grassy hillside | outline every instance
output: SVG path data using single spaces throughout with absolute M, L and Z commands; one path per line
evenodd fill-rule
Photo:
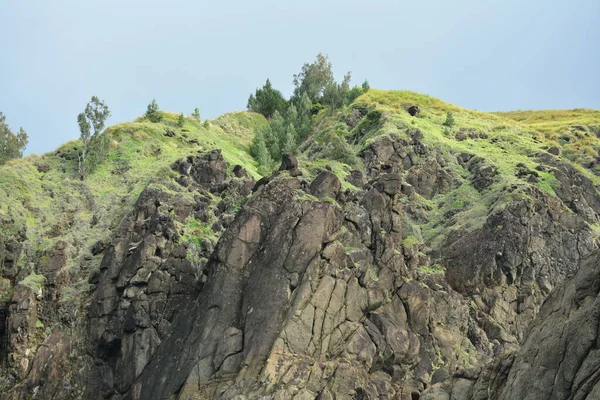
M 408 139 L 417 131 L 423 136 L 422 140 L 459 181 L 451 191 L 426 199 L 418 196 L 410 201 L 427 215 L 427 223 L 413 223 L 413 233 L 421 240 L 441 239 L 449 231 L 446 214 L 451 211 L 452 229 L 479 227 L 490 212 L 525 194 L 524 190 L 513 190 L 531 186 L 516 174 L 522 166 L 534 171 L 540 165 L 539 156 L 555 145 L 560 149 L 559 159 L 572 164 L 597 184 L 599 167 L 594 163 L 600 149 L 600 111 L 586 110 L 554 111 L 522 111 L 506 113 L 487 113 L 464 109 L 429 96 L 407 91 L 384 91 L 371 89 L 348 106 L 335 110 L 325 109 L 314 117 L 314 133 L 300 146 L 298 155 L 305 180 L 309 180 L 327 165 L 341 178 L 345 189 L 358 189 L 343 179 L 352 169 L 365 170 L 358 154 L 374 141 L 386 136 Z M 83 264 L 90 245 L 99 239 L 109 237 L 121 219 L 132 207 L 140 192 L 149 185 L 162 185 L 176 175 L 169 167 L 175 160 L 200 151 L 220 148 L 230 165 L 241 164 L 252 177 L 258 178 L 257 163 L 249 154 L 249 147 L 256 132 L 265 128 L 268 122 L 259 114 L 241 112 L 227 114 L 206 123 L 187 118 L 183 127 L 177 127 L 177 114 L 165 113 L 161 123 L 152 123 L 143 119 L 110 127 L 102 135 L 105 156 L 84 181 L 79 179 L 78 166 L 79 140 L 67 143 L 54 152 L 11 162 L 0 168 L 0 196 L 7 200 L 0 202 L 0 234 L 6 237 L 25 231 L 27 236 L 24 255 L 19 261 L 26 271 L 36 271 L 35 264 L 62 239 L 69 244 L 69 267 L 78 268 Z M 461 152 L 481 157 L 498 170 L 499 179 L 484 192 L 476 190 L 471 181 L 470 173 L 455 161 Z M 555 195 L 556 178 L 551 170 L 539 172 L 539 179 L 534 185 L 550 195 Z M 413 105 L 420 106 L 418 117 L 411 117 L 406 109 Z M 444 125 L 449 110 L 456 122 L 450 127 Z
M 600 166 L 597 165 L 600 148 L 600 142 L 598 138 L 600 134 L 600 110 L 574 109 L 572 110 L 553 110 L 531 111 L 499 112 L 495 114 L 509 120 L 518 122 L 522 126 L 533 130 L 552 146 L 558 146 L 562 148 L 564 157 L 591 170 L 595 174 L 600 174 Z
M 97 140 L 105 156 L 84 181 L 79 180 L 78 165 L 79 140 L 67 143 L 54 152 L 13 161 L 0 168 L 0 198 L 4 199 L 0 204 L 0 233 L 5 237 L 25 231 L 28 239 L 25 243 L 24 254 L 19 261 L 29 271 L 34 271 L 36 263 L 62 239 L 69 244 L 69 266 L 75 268 L 80 266 L 90 245 L 99 239 L 108 237 L 122 218 L 132 207 L 141 191 L 149 185 L 158 185 L 175 174 L 169 167 L 176 160 L 201 151 L 220 148 L 224 157 L 231 165 L 241 164 L 252 176 L 257 177 L 256 164 L 248 152 L 248 147 L 256 131 L 264 127 L 266 120 L 259 114 L 242 112 L 223 115 L 217 119 L 203 123 L 187 118 L 183 127 L 177 127 L 177 114 L 163 113 L 164 117 L 160 123 L 152 123 L 142 119 L 109 127 Z
M 337 111 L 323 110 L 316 118 L 316 134 L 301 146 L 308 165 L 323 164 L 326 157 L 336 173 L 343 178 L 352 168 L 364 168 L 356 160 L 356 154 L 373 142 L 384 136 L 396 136 L 410 141 L 410 135 L 418 130 L 423 136 L 422 142 L 440 156 L 460 181 L 456 188 L 447 193 L 439 194 L 430 200 L 418 197 L 411 203 L 419 205 L 428 218 L 428 223 L 413 224 L 417 235 L 427 241 L 436 238 L 441 241 L 452 229 L 473 229 L 482 225 L 490 212 L 500 209 L 512 200 L 527 197 L 527 187 L 533 185 L 554 197 L 557 181 L 552 169 L 542 168 L 539 156 L 546 153 L 550 147 L 557 146 L 561 153 L 556 160 L 571 164 L 596 184 L 600 184 L 595 165 L 586 164 L 590 157 L 595 158 L 600 147 L 600 140 L 595 133 L 600 125 L 600 111 L 585 110 L 501 113 L 488 113 L 464 109 L 429 96 L 407 91 L 384 91 L 371 89 L 349 106 Z M 471 181 L 471 174 L 456 162 L 456 157 L 462 153 L 479 156 L 497 169 L 498 176 L 496 182 L 483 192 L 476 190 Z M 538 182 L 528 183 L 517 173 L 523 168 L 538 172 Z M 406 110 L 415 104 L 421 109 L 418 117 L 412 117 Z M 455 123 L 450 127 L 444 125 L 448 110 L 452 113 Z M 353 122 L 358 110 L 368 113 L 355 126 Z M 448 222 L 448 211 L 453 215 Z

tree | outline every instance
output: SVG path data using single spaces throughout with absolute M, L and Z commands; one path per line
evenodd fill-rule
M 354 87 L 347 91 L 345 95 L 345 104 L 351 104 L 353 101 L 364 93 L 364 89 L 358 86 L 354 86 Z
M 312 128 L 312 112 L 313 105 L 305 91 L 302 95 L 298 104 L 298 122 L 296 128 L 298 137 L 301 141 L 308 136 Z
M 259 132 L 254 137 L 252 145 L 250 149 L 251 153 L 256 160 L 259 164 L 259 171 L 262 175 L 266 175 L 270 172 L 270 168 L 273 162 L 265 141 L 264 132 Z
M 340 84 L 340 88 L 343 95 L 350 90 L 351 75 L 351 71 L 349 71 L 344 77 L 342 83 Z
M 104 102 L 100 100 L 96 96 L 92 96 L 91 100 L 86 106 L 85 111 L 85 116 L 94 129 L 94 135 L 101 133 L 105 126 L 106 120 L 111 114 L 108 108 Z
M 447 110 L 446 117 L 446 119 L 443 124 L 445 126 L 450 127 L 454 126 L 455 122 L 452 114 L 450 110 Z
M 5 122 L 5 115 L 0 111 L 0 165 L 4 164 L 11 159 L 21 158 L 24 150 L 28 143 L 28 135 L 21 127 L 18 133 L 13 133 Z
M 297 138 L 296 131 L 292 123 L 288 123 L 283 135 L 281 139 L 280 147 L 282 155 L 289 152 L 295 152 L 297 143 Z
M 201 116 L 200 113 L 199 108 L 195 108 L 193 114 L 192 112 L 192 117 L 197 120 L 199 121 L 201 120 Z
M 147 110 L 143 117 L 147 118 L 150 121 L 154 123 L 159 123 L 162 119 L 162 115 L 159 109 L 159 107 L 155 99 L 153 99 L 151 103 L 147 106 Z
M 281 146 L 282 138 L 285 134 L 286 122 L 282 115 L 277 111 L 275 111 L 270 121 L 269 127 L 266 131 L 265 138 L 265 142 L 270 152 L 271 156 L 274 160 L 280 159 L 282 154 Z
M 365 79 L 365 80 L 362 85 L 363 92 L 366 93 L 370 88 L 370 86 L 368 80 Z
M 79 169 L 82 179 L 86 178 L 87 172 L 87 167 L 86 169 L 88 149 L 92 136 L 99 135 L 104 129 L 106 120 L 111 114 L 105 103 L 95 96 L 92 96 L 91 101 L 87 103 L 84 112 L 79 114 L 77 119 L 80 131 L 80 139 L 82 143 L 82 150 L 79 157 Z M 94 131 L 92 135 L 91 131 L 92 126 Z
M 298 100 L 305 91 L 313 104 L 319 102 L 324 91 L 327 86 L 334 82 L 334 79 L 332 69 L 332 65 L 328 60 L 328 56 L 319 52 L 314 63 L 305 63 L 302 68 L 301 73 L 294 75 L 293 82 L 295 86 L 294 93 L 294 99 Z
M 179 127 L 183 127 L 185 122 L 185 117 L 183 113 L 181 113 L 178 117 L 177 123 Z
M 82 149 L 81 153 L 79 157 L 79 171 L 83 180 L 86 176 L 85 161 L 86 161 L 87 151 L 88 145 L 91 138 L 90 125 L 86 117 L 85 113 L 80 113 L 77 118 L 78 123 L 80 131 L 80 139 L 82 143 Z
M 250 111 L 262 114 L 267 118 L 271 118 L 275 112 L 275 111 L 284 112 L 287 106 L 287 102 L 279 90 L 273 88 L 269 79 L 267 79 L 265 85 L 261 88 L 257 88 L 254 95 L 252 93 L 249 97 L 247 105 L 247 109 Z
M 341 86 L 335 82 L 331 82 L 325 89 L 323 93 L 322 100 L 323 105 L 328 105 L 334 110 L 339 107 L 343 105 L 344 94 Z

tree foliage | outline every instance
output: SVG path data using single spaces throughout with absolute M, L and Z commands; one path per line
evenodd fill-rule
M 299 74 L 294 75 L 293 80 L 295 88 L 291 98 L 288 103 L 278 90 L 274 89 L 268 79 L 263 87 L 256 90 L 255 94 L 250 95 L 247 106 L 250 111 L 259 112 L 269 119 L 269 126 L 254 138 L 251 148 L 252 154 L 259 163 L 261 174 L 268 173 L 274 165 L 274 161 L 278 161 L 284 153 L 295 151 L 300 143 L 308 137 L 312 130 L 312 116 L 316 114 L 326 106 L 331 109 L 338 109 L 351 103 L 358 97 L 370 89 L 367 80 L 360 86 L 351 87 L 351 72 L 348 72 L 340 83 L 335 81 L 332 69 L 332 65 L 327 56 L 319 53 L 314 62 L 304 64 Z
M 185 117 L 183 113 L 181 113 L 178 117 L 177 123 L 179 127 L 183 127 L 185 122 Z
M 4 114 L 0 111 L 0 165 L 1 165 L 12 159 L 21 158 L 28 143 L 28 135 L 21 127 L 18 133 L 14 133 L 11 131 L 6 123 Z
M 364 93 L 366 93 L 370 88 L 370 86 L 368 80 L 365 79 L 365 80 L 362 85 L 361 87 Z
M 319 53 L 313 63 L 305 63 L 302 68 L 301 72 L 293 76 L 293 82 L 295 86 L 294 93 L 294 98 L 299 99 L 303 93 L 307 94 L 312 103 L 316 103 L 320 101 L 322 95 L 326 87 L 334 82 L 331 62 L 328 61 L 328 56 L 321 53 Z
M 106 104 L 97 97 L 92 95 L 91 101 L 87 104 L 84 112 L 86 118 L 94 129 L 94 135 L 101 133 L 105 126 L 106 120 L 111 114 Z
M 279 90 L 273 88 L 269 79 L 267 79 L 265 85 L 261 88 L 256 89 L 255 94 L 251 94 L 248 99 L 247 108 L 250 111 L 262 114 L 267 118 L 271 118 L 275 112 L 275 111 L 284 112 L 287 106 L 287 102 Z
M 201 119 L 201 117 L 200 113 L 199 108 L 195 108 L 193 114 L 192 112 L 192 117 L 198 121 L 202 120 Z
M 79 169 L 82 179 L 84 179 L 89 171 L 89 163 L 88 159 L 89 145 L 92 137 L 100 134 L 103 130 L 107 119 L 111 114 L 105 103 L 95 96 L 92 96 L 91 101 L 87 103 L 84 112 L 78 114 L 77 120 L 80 132 L 80 139 L 82 143 L 82 150 L 79 157 Z M 93 127 L 93 134 L 91 131 Z
M 143 117 L 147 118 L 150 122 L 156 123 L 160 122 L 162 119 L 162 114 L 160 111 L 158 104 L 154 98 L 151 103 L 147 106 L 147 110 Z
M 264 132 L 260 132 L 255 135 L 252 145 L 250 149 L 252 156 L 256 159 L 259 164 L 258 172 L 263 175 L 267 175 L 270 171 L 271 167 L 273 163 L 273 160 L 269 151 L 266 144 Z

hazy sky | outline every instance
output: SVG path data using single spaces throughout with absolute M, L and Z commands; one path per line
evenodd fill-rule
M 93 94 L 106 101 L 113 113 L 108 124 L 132 120 L 143 113 L 154 96 L 163 110 L 190 113 L 198 106 L 203 117 L 214 118 L 225 112 L 244 109 L 249 95 L 268 78 L 288 96 L 292 90 L 292 75 L 320 52 L 328 54 L 338 78 L 351 69 L 356 85 L 367 77 L 372 87 L 383 89 L 407 89 L 425 93 L 464 107 L 490 111 L 499 110 L 585 107 L 600 109 L 600 0 L 477 0 L 381 1 L 325 0 L 279 1 L 105 0 L 0 0 L 0 107 L 13 131 L 22 126 L 31 135 L 27 154 L 49 152 L 67 140 L 79 138 L 76 117 Z

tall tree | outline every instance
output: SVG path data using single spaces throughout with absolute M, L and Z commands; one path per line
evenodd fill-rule
M 292 123 L 288 123 L 286 127 L 283 135 L 281 138 L 280 146 L 282 155 L 289 152 L 295 152 L 297 143 L 297 138 L 296 131 Z
M 21 158 L 24 150 L 28 142 L 28 135 L 21 127 L 16 134 L 11 131 L 6 123 L 4 114 L 0 111 L 0 165 L 1 165 L 12 159 Z
M 251 94 L 248 99 L 247 108 L 250 111 L 262 114 L 267 118 L 271 118 L 275 112 L 275 111 L 284 112 L 287 106 L 287 102 L 279 90 L 274 89 L 269 79 L 267 79 L 265 85 L 261 88 L 256 89 L 255 94 Z
M 269 129 L 267 129 L 268 134 L 265 138 L 266 144 L 269 150 L 271 155 L 274 160 L 279 160 L 283 154 L 281 145 L 282 141 L 281 139 L 285 134 L 286 126 L 286 122 L 282 115 L 277 111 L 275 111 L 272 117 L 270 122 Z
M 298 105 L 298 115 L 297 134 L 300 140 L 302 140 L 308 136 L 312 128 L 312 116 L 311 112 L 312 108 L 312 103 L 306 92 L 303 92 Z
M 270 172 L 270 168 L 273 162 L 265 141 L 264 132 L 258 132 L 255 136 L 250 150 L 252 154 L 259 164 L 259 171 L 262 175 L 266 175 Z
M 341 85 L 337 84 L 336 82 L 332 82 L 326 87 L 323 93 L 322 102 L 325 105 L 329 105 L 333 110 L 343 105 L 344 99 L 344 93 Z
M 92 96 L 91 100 L 86 106 L 85 111 L 85 115 L 88 120 L 91 124 L 94 130 L 94 135 L 101 133 L 105 126 L 106 120 L 111 114 L 108 108 L 105 103 L 95 96 Z
M 316 58 L 315 62 L 304 64 L 300 73 L 295 75 L 294 76 L 293 82 L 295 86 L 294 93 L 294 99 L 299 100 L 301 97 L 302 93 L 306 92 L 311 102 L 315 103 L 320 102 L 324 89 L 334 81 L 331 62 L 328 61 L 328 56 L 321 53 L 319 53 Z
M 92 96 L 91 101 L 86 106 L 84 112 L 78 115 L 77 120 L 80 131 L 80 137 L 82 144 L 82 150 L 79 159 L 79 170 L 83 180 L 87 174 L 86 167 L 87 157 L 89 145 L 92 136 L 98 135 L 103 131 L 107 119 L 111 114 L 107 105 L 96 96 Z M 93 128 L 93 135 L 91 132 L 91 128 Z
M 79 157 L 79 172 L 83 180 L 86 176 L 86 172 L 85 163 L 87 154 L 87 150 L 91 137 L 90 128 L 90 124 L 87 119 L 85 113 L 80 113 L 77 118 L 78 123 L 80 131 L 80 139 L 82 143 L 82 149 L 81 153 Z

